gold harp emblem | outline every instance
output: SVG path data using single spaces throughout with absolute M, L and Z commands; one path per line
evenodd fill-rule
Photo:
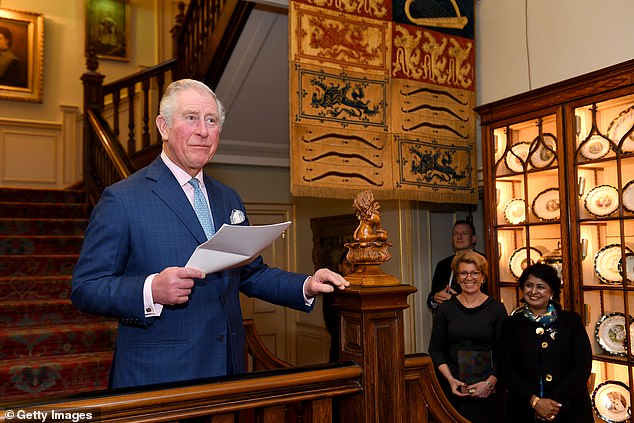
M 456 17 L 438 17 L 416 18 L 413 17 L 410 12 L 410 8 L 414 0 L 406 0 L 404 8 L 406 15 L 411 22 L 417 25 L 439 27 L 446 28 L 463 29 L 468 22 L 467 16 L 462 16 L 455 0 L 449 0 L 451 3 L 456 13 Z

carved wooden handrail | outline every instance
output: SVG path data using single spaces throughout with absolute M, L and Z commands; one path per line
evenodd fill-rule
M 28 411 L 43 411 L 92 412 L 96 417 L 89 421 L 140 423 L 171 422 L 184 422 L 191 418 L 213 416 L 207 421 L 225 423 L 237 421 L 237 413 L 251 410 L 255 415 L 257 421 L 283 422 L 287 406 L 300 403 L 303 418 L 312 423 L 332 422 L 332 398 L 355 394 L 362 390 L 359 381 L 362 372 L 360 366 L 349 362 L 301 368 L 285 369 L 210 380 L 181 386 L 140 389 L 133 391 L 105 391 L 100 395 L 88 398 L 81 398 L 30 407 Z M 0 422 L 5 422 L 5 416 L 0 416 Z
M 131 175 L 134 171 L 134 167 L 125 152 L 112 133 L 108 125 L 97 111 L 90 109 L 85 112 L 84 124 L 88 126 L 85 130 L 86 133 L 92 134 L 91 138 L 92 140 L 90 147 L 85 153 L 90 164 L 91 174 L 85 175 L 85 179 L 91 181 L 86 187 L 87 195 L 91 204 L 95 204 L 100 194 L 106 186 L 118 181 Z
M 263 343 L 258 333 L 253 319 L 243 319 L 243 324 L 246 334 L 247 356 L 247 362 L 249 370 L 257 371 L 262 370 L 287 368 L 291 367 L 291 364 L 284 361 L 273 355 L 269 349 Z
M 405 410 L 404 422 L 413 423 L 425 423 L 429 421 L 447 423 L 451 422 L 460 423 L 469 423 L 469 421 L 458 413 L 444 394 L 435 372 L 431 357 L 426 354 L 411 354 L 405 356 L 405 393 L 407 406 Z

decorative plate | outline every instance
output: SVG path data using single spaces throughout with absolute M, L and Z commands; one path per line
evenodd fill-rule
M 625 330 L 626 324 L 625 314 L 620 312 L 613 312 L 602 316 L 597 322 L 595 333 L 596 339 L 603 350 L 608 354 L 612 355 L 625 356 L 626 352 L 625 344 L 626 340 L 626 334 Z M 630 323 L 634 320 L 630 315 Z
M 532 213 L 538 218 L 543 221 L 551 221 L 559 219 L 560 215 L 560 200 L 558 188 L 549 188 L 539 193 L 532 202 Z
M 601 158 L 605 156 L 609 153 L 611 146 L 610 141 L 609 141 L 601 136 L 595 134 L 588 140 L 583 143 L 580 149 L 580 153 L 584 158 L 592 160 Z
M 521 275 L 524 269 L 530 265 L 534 264 L 539 260 L 542 255 L 541 251 L 531 246 L 528 252 L 526 247 L 521 247 L 513 252 L 510 257 L 509 262 L 509 268 L 512 274 L 518 279 Z M 527 258 L 530 250 L 530 263 L 527 263 Z
M 634 254 L 626 253 L 625 256 L 625 270 L 623 267 L 623 258 L 619 259 L 618 265 L 618 269 L 619 273 L 624 279 L 627 274 L 628 285 L 634 283 Z
M 603 420 L 609 423 L 619 423 L 627 421 L 631 416 L 630 391 L 628 385 L 622 382 L 614 380 L 608 380 L 597 385 L 592 394 L 592 402 L 595 413 Z
M 632 106 L 624 110 L 608 125 L 607 135 L 617 146 L 625 134 L 631 129 L 634 124 L 634 106 Z M 634 130 L 623 142 L 621 149 L 622 152 L 629 153 L 634 152 Z
M 588 212 L 597 217 L 603 217 L 608 216 L 616 211 L 619 205 L 619 198 L 618 190 L 614 187 L 610 185 L 600 185 L 591 189 L 585 197 L 584 205 Z
M 621 254 L 621 244 L 610 244 L 600 249 L 596 254 L 594 258 L 594 269 L 595 273 L 602 283 L 609 284 L 621 284 L 623 280 L 619 266 L 622 257 Z M 625 254 L 634 254 L 634 253 L 629 247 L 624 246 Z
M 525 210 L 525 203 L 523 199 L 512 199 L 505 204 L 504 211 L 504 216 L 508 223 L 513 224 L 519 224 L 523 223 L 526 219 Z
M 514 172 L 523 172 L 523 166 L 528 156 L 530 148 L 530 144 L 527 142 L 521 142 L 512 146 L 510 150 L 505 157 L 505 163 L 508 168 Z
M 634 213 L 634 180 L 631 180 L 624 186 L 622 196 L 623 205 L 624 209 L 631 213 Z
M 556 138 L 551 134 L 543 134 L 542 139 L 536 138 L 531 144 L 530 150 L 533 151 L 529 159 L 531 165 L 537 168 L 542 168 L 551 164 L 556 157 Z

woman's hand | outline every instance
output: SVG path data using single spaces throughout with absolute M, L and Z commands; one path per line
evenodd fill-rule
M 468 388 L 471 396 L 479 398 L 486 398 L 490 395 L 495 391 L 495 386 L 491 383 L 485 380 L 486 381 L 481 381 L 471 385 Z
M 467 396 L 471 396 L 470 387 L 469 387 L 463 382 L 456 379 L 452 377 L 452 378 L 447 380 L 449 381 L 451 387 L 452 393 L 458 396 L 464 397 Z
M 468 393 L 468 389 L 465 391 L 461 391 L 461 386 L 464 389 L 468 388 L 466 384 L 458 379 L 454 378 L 447 364 L 444 363 L 438 366 L 439 372 L 443 375 L 450 385 L 452 393 L 456 395 L 461 397 L 470 396 L 470 393 Z
M 534 408 L 536 411 L 538 417 L 543 420 L 550 421 L 554 420 L 558 414 L 561 406 L 562 405 L 553 400 L 548 398 L 541 398 L 535 403 Z

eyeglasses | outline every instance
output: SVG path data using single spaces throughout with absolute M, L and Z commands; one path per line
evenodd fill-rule
M 471 276 L 472 279 L 476 279 L 480 277 L 482 273 L 483 272 L 478 271 L 474 271 L 470 272 L 462 271 L 463 272 L 459 272 L 458 275 L 460 279 L 465 279 L 469 276 Z

